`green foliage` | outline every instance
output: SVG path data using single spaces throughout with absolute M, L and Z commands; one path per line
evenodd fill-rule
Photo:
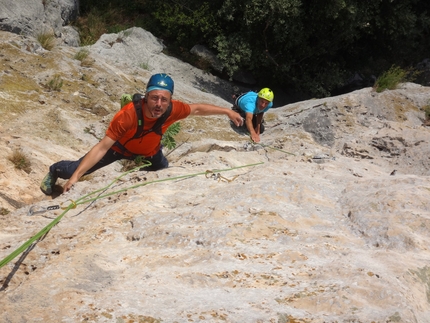
M 26 173 L 30 173 L 31 171 L 31 162 L 29 158 L 21 151 L 17 150 L 15 150 L 8 158 L 14 165 L 16 169 L 22 170 L 26 172 Z
M 430 27 L 430 3 L 426 0 L 381 0 L 367 1 L 345 0 L 309 1 L 301 0 L 167 0 L 163 2 L 147 0 L 131 0 L 126 2 L 118 0 L 87 0 L 82 3 L 84 17 L 90 17 L 84 25 L 88 28 L 90 20 L 96 18 L 103 21 L 105 33 L 109 24 L 119 26 L 133 25 L 142 27 L 164 40 L 169 53 L 194 65 L 199 60 L 191 61 L 189 49 L 198 43 L 214 50 L 225 67 L 225 72 L 231 77 L 236 70 L 245 69 L 253 73 L 260 85 L 276 88 L 287 88 L 304 90 L 317 97 L 328 95 L 346 80 L 348 76 L 357 71 L 377 76 L 394 64 L 404 66 L 413 65 L 427 56 L 430 51 L 429 33 Z M 80 39 L 96 41 L 101 33 L 90 32 Z M 126 15 L 115 19 L 107 18 L 114 16 L 112 11 Z
M 126 0 L 128 1 L 120 0 L 80 0 L 80 10 L 82 15 L 86 15 L 95 8 L 101 9 L 106 8 L 117 8 L 123 12 L 128 15 L 139 12 L 139 8 L 147 6 L 146 2 L 151 2 L 151 0 Z
M 425 120 L 430 120 L 430 104 L 429 104 L 427 105 L 423 108 L 423 109 L 425 113 Z
M 81 16 L 77 21 L 76 24 L 79 30 L 81 44 L 85 46 L 94 44 L 100 37 L 102 35 L 106 33 L 118 33 L 123 30 L 130 28 L 133 25 L 127 21 L 127 16 L 125 16 L 121 8 L 116 8 L 111 5 L 107 5 L 106 7 L 92 7 L 85 16 Z
M 137 167 L 142 166 L 142 169 L 140 170 L 145 170 L 144 167 L 144 166 L 148 166 L 148 162 L 146 161 L 145 160 L 143 156 L 137 156 L 134 160 L 130 160 L 124 159 L 119 162 L 123 165 L 122 166 L 121 171 L 124 172 L 128 171 Z
M 134 160 L 134 167 L 147 165 L 148 163 L 145 161 L 143 156 L 137 156 Z
M 63 81 L 60 75 L 56 74 L 45 86 L 48 90 L 53 91 L 60 91 L 63 85 Z
M 42 32 L 38 34 L 37 33 L 36 38 L 37 40 L 41 46 L 45 49 L 50 51 L 51 50 L 55 47 L 55 36 L 53 33 L 49 32 Z
M 175 136 L 180 132 L 181 126 L 179 122 L 176 122 L 169 127 L 164 134 L 161 141 L 161 144 L 165 147 L 170 150 L 175 148 L 176 146 L 176 142 L 174 138 L 174 136 Z
M 397 66 L 392 66 L 389 70 L 385 72 L 379 77 L 378 78 L 375 83 L 374 88 L 378 93 L 383 91 L 387 89 L 389 90 L 393 90 L 397 88 L 398 84 L 405 81 L 406 80 L 407 72 L 401 68 Z
M 139 166 L 144 166 L 148 165 L 148 162 L 145 161 L 143 156 L 138 156 L 132 160 L 124 159 L 120 160 L 119 162 L 122 166 L 121 171 L 124 172 L 131 170 Z M 144 169 L 145 168 L 141 169 L 144 170 Z
M 81 49 L 74 55 L 74 59 L 81 61 L 81 62 L 87 58 L 89 54 L 89 50 L 84 48 L 82 49 Z
M 156 29 L 155 32 L 180 47 L 190 48 L 196 44 L 203 42 L 215 36 L 218 29 L 218 20 L 213 10 L 217 8 L 216 5 L 217 1 L 191 1 L 183 0 L 179 1 L 153 2 L 149 1 L 146 5 L 146 9 L 151 13 L 152 22 L 149 22 L 151 30 Z
M 10 213 L 11 212 L 7 209 L 2 207 L 0 209 L 0 215 L 6 215 Z
M 250 44 L 242 42 L 241 38 L 239 34 L 232 34 L 227 37 L 224 35 L 220 35 L 216 37 L 213 43 L 213 47 L 218 51 L 218 57 L 221 61 L 225 67 L 226 72 L 231 78 L 233 74 L 243 66 L 247 66 L 251 64 L 252 48 Z
M 149 63 L 147 62 L 143 62 L 145 63 L 141 63 L 140 62 L 139 67 L 146 70 L 149 70 Z
M 77 24 L 79 29 L 80 39 L 81 44 L 85 46 L 94 44 L 99 38 L 103 34 L 107 31 L 106 24 L 96 10 L 92 10 L 88 15 L 82 18 L 78 19 Z

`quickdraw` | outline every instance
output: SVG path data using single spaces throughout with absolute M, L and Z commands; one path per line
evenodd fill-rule
M 76 201 L 74 201 L 66 207 L 62 213 L 36 234 L 6 257 L 0 261 L 0 269 L 16 257 L 23 252 L 49 232 L 63 217 L 70 209 L 74 209 L 78 205 L 84 204 L 132 189 L 153 183 L 176 180 L 205 174 L 207 176 L 214 173 L 213 171 L 202 172 L 198 173 L 166 178 L 138 184 L 119 190 L 104 194 L 103 193 L 122 177 L 129 173 L 141 168 L 141 165 L 122 174 L 105 187 L 92 192 L 80 198 Z M 224 172 L 247 167 L 251 167 L 263 164 L 265 162 L 260 162 L 258 163 L 250 164 L 226 169 L 218 170 L 218 172 Z M 232 179 L 228 179 L 224 177 L 215 175 L 218 180 L 224 180 L 231 183 L 238 175 Z M 44 211 L 56 209 L 62 207 L 59 205 L 54 205 L 42 210 Z M 33 215 L 38 210 L 34 208 L 28 215 Z M 97 193 L 101 193 L 96 197 L 90 197 Z
M 212 171 L 211 170 L 207 170 L 205 174 L 205 177 L 208 178 L 213 178 L 214 180 L 218 180 L 218 182 L 222 181 L 230 183 L 231 182 L 235 180 L 239 175 L 234 176 L 232 179 L 227 179 L 229 178 L 223 177 L 220 173 L 216 173 L 216 174 Z
M 63 207 L 64 202 L 59 205 L 54 205 L 46 207 L 34 205 L 30 207 L 27 213 L 27 216 L 32 216 L 36 214 L 43 213 L 47 211 L 60 209 L 61 208 L 63 210 L 67 209 L 68 207 Z M 75 201 L 71 200 L 70 199 L 72 206 L 68 209 L 74 209 L 77 207 L 77 203 Z

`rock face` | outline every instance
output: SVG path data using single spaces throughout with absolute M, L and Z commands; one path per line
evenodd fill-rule
M 261 144 L 252 144 L 243 132 L 232 127 L 225 117 L 193 117 L 182 121 L 176 150 L 166 151 L 171 167 L 155 173 L 133 172 L 120 178 L 122 166 L 118 163 L 102 169 L 76 184 L 69 193 L 46 198 L 38 187 L 50 164 L 61 159 L 75 159 L 83 155 L 103 135 L 109 121 L 119 108 L 121 93 L 142 92 L 150 75 L 156 72 L 170 73 L 175 81 L 175 98 L 188 102 L 207 102 L 230 108 L 231 85 L 161 53 L 161 46 L 153 36 L 140 29 L 132 29 L 119 34 L 104 35 L 89 51 L 89 57 L 81 62 L 73 58 L 80 48 L 58 47 L 49 52 L 37 47 L 34 39 L 0 31 L 0 96 L 3 103 L 0 116 L 0 262 L 60 215 L 65 215 L 43 238 L 0 269 L 0 303 L 4 322 L 289 322 L 429 322 L 430 312 L 430 213 L 428 205 L 430 194 L 429 128 L 423 126 L 425 106 L 430 105 L 430 89 L 410 83 L 400 85 L 397 90 L 378 93 L 368 88 L 336 97 L 298 102 L 269 111 L 265 116 L 266 128 Z M 31 160 L 31 172 L 16 169 L 9 158 L 14 151 L 20 151 Z M 75 201 L 77 208 L 48 211 L 28 216 L 29 208 L 50 206 L 73 207 Z M 61 77 L 63 84 L 58 92 L 48 86 L 55 75 Z
M 79 46 L 79 36 L 77 31 L 69 25 L 72 21 L 76 19 L 79 11 L 79 0 L 43 0 L 38 1 L 18 0 L 2 0 L 0 4 L 0 30 L 7 31 L 18 34 L 35 36 L 39 33 L 51 32 L 66 45 L 73 46 Z
M 219 60 L 214 53 L 213 53 L 203 45 L 196 45 L 191 48 L 190 53 L 199 57 L 208 62 L 213 69 L 218 72 L 221 73 L 223 72 L 223 66 L 221 62 Z

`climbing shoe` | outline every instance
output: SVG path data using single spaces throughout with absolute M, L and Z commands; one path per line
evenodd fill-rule
M 53 188 L 56 182 L 57 178 L 56 176 L 49 172 L 44 178 L 41 183 L 40 188 L 43 193 L 47 195 L 51 195 L 53 191 Z

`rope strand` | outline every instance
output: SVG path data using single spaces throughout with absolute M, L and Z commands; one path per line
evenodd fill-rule
M 0 269 L 7 264 L 20 254 L 45 235 L 58 223 L 69 210 L 74 209 L 79 205 L 94 201 L 100 199 L 132 189 L 154 183 L 169 181 L 198 176 L 207 174 L 208 171 L 191 174 L 156 180 L 131 186 L 92 198 L 89 197 L 99 192 L 103 192 L 109 188 L 122 177 L 140 168 L 149 166 L 150 165 L 138 166 L 122 174 L 105 187 L 90 193 L 70 203 L 62 213 L 35 235 L 22 245 L 2 260 L 0 262 Z M 251 164 L 225 169 L 211 171 L 213 172 L 224 172 L 264 164 L 264 162 L 257 163 Z

